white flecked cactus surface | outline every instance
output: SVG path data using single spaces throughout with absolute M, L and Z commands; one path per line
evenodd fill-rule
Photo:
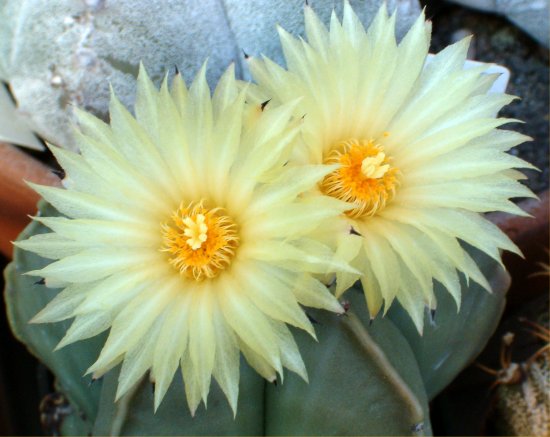
M 231 62 L 235 62 L 238 76 L 248 78 L 242 50 L 255 55 L 263 53 L 278 61 L 282 61 L 275 24 L 280 24 L 293 33 L 300 34 L 303 30 L 303 0 L 70 0 L 5 0 L 0 6 L 0 79 L 7 81 L 18 104 L 18 116 L 31 128 L 48 141 L 66 148 L 74 148 L 70 128 L 73 105 L 79 106 L 102 116 L 106 116 L 110 83 L 124 104 L 132 106 L 139 61 L 143 62 L 152 78 L 158 83 L 166 72 L 177 66 L 187 79 L 192 78 L 208 56 L 209 61 L 208 78 L 212 85 Z M 419 0 L 387 0 L 388 10 L 398 10 L 398 36 L 403 35 L 420 12 Z M 350 0 L 365 26 L 371 21 L 382 0 Z M 343 2 L 339 0 L 310 0 L 310 5 L 328 22 L 331 9 L 341 10 Z

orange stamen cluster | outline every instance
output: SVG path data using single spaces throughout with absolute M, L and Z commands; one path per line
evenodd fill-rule
M 206 209 L 202 201 L 196 204 L 192 203 L 186 207 L 181 206 L 171 215 L 172 223 L 162 224 L 163 242 L 162 251 L 167 252 L 171 255 L 169 262 L 185 276 L 200 281 L 206 278 L 213 278 L 230 265 L 239 244 L 239 239 L 236 225 L 229 216 L 223 214 L 223 208 Z
M 382 208 L 394 197 L 396 189 L 399 184 L 398 176 L 400 171 L 391 165 L 391 158 L 387 157 L 383 150 L 382 146 L 371 140 L 367 141 L 363 140 L 350 139 L 336 144 L 325 159 L 324 164 L 339 164 L 340 168 L 327 175 L 320 184 L 321 191 L 325 194 L 353 204 L 356 206 L 345 213 L 349 216 L 355 218 L 373 215 Z

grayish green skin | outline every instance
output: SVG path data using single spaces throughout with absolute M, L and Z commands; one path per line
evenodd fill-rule
M 208 409 L 201 405 L 192 419 L 187 405 L 181 376 L 179 371 L 156 413 L 153 413 L 154 386 L 146 378 L 141 382 L 132 396 L 128 399 L 123 398 L 113 406 L 119 369 L 112 370 L 105 378 L 99 408 L 99 412 L 93 430 L 94 435 L 109 435 L 116 431 L 122 435 L 263 435 L 265 415 L 264 410 L 264 382 L 262 378 L 242 360 L 241 367 L 238 412 L 235 418 L 222 392 L 217 384 L 213 383 L 208 399 Z M 120 410 L 120 403 L 129 402 L 127 414 Z
M 87 435 L 90 429 L 97 412 L 101 388 L 101 382 L 92 383 L 91 376 L 83 377 L 86 370 L 95 360 L 100 349 L 105 340 L 103 335 L 71 345 L 59 351 L 53 350 L 71 324 L 70 320 L 52 324 L 35 325 L 27 322 L 61 290 L 48 288 L 35 282 L 38 278 L 22 275 L 30 269 L 41 268 L 51 262 L 29 252 L 15 249 L 13 260 L 5 270 L 5 298 L 9 323 L 14 335 L 28 347 L 29 351 L 43 362 L 56 376 L 58 389 L 68 397 L 75 411 L 86 418 L 82 423 L 75 419 L 71 426 L 83 426 L 87 431 L 78 434 Z M 47 228 L 33 221 L 20 235 L 18 239 L 26 239 L 32 235 L 48 232 Z M 39 214 L 50 216 L 59 215 L 53 207 L 41 202 Z
M 284 383 L 276 386 L 268 385 L 266 392 L 266 435 L 398 435 L 431 434 L 428 401 L 417 364 L 410 346 L 389 319 L 377 320 L 368 328 L 368 320 L 359 320 L 368 336 L 381 348 L 390 365 L 383 366 L 367 351 L 355 332 L 346 325 L 347 316 L 339 316 L 319 311 L 312 311 L 312 316 L 317 322 L 315 327 L 319 342 L 314 341 L 302 332 L 294 333 L 309 373 L 309 385 L 292 373 L 285 375 Z M 358 292 L 351 300 L 350 310 L 366 316 L 366 304 Z M 399 389 L 403 382 L 412 392 L 413 398 L 407 399 Z M 391 370 L 397 370 L 399 380 L 394 380 Z M 420 411 L 419 416 L 413 413 L 417 405 Z
M 264 54 L 281 63 L 282 57 L 276 27 L 277 22 L 294 35 L 303 34 L 303 0 L 119 0 L 115 1 L 97 0 L 5 0 L 0 3 L 0 79 L 8 82 L 18 104 L 18 112 L 31 128 L 47 140 L 61 147 L 75 149 L 70 127 L 72 119 L 72 105 L 84 108 L 104 118 L 108 117 L 109 83 L 126 106 L 132 107 L 139 62 L 143 62 L 153 80 L 158 84 L 167 71 L 173 73 L 176 65 L 187 80 L 192 79 L 207 57 L 209 61 L 208 79 L 213 86 L 221 74 L 231 63 L 235 63 L 238 77 L 248 78 L 243 51 L 254 56 Z M 417 0 L 387 0 L 388 8 L 399 10 L 398 35 L 402 36 L 421 11 Z M 382 0 L 350 0 L 364 24 L 370 23 Z M 327 23 L 333 7 L 341 14 L 343 0 L 311 0 L 310 4 Z
M 461 370 L 467 366 L 482 351 L 493 332 L 504 310 L 506 292 L 510 285 L 510 276 L 494 261 L 473 248 L 468 249 L 488 279 L 494 293 L 488 293 L 476 283 L 472 282 L 467 287 L 463 277 L 461 278 L 462 290 L 462 301 L 460 312 L 457 313 L 457 307 L 451 296 L 440 284 L 436 284 L 435 291 L 438 306 L 435 314 L 426 318 L 423 336 L 419 335 L 405 311 L 399 305 L 391 308 L 388 315 L 403 334 L 412 348 L 419 366 L 429 399 L 431 400 L 447 386 Z
M 508 275 L 494 262 L 476 252 L 471 252 L 494 288 L 493 295 L 483 291 L 475 284 L 463 285 L 462 309 L 459 313 L 447 292 L 437 288 L 438 309 L 433 322 L 427 316 L 423 336 L 419 336 L 408 317 L 396 304 L 385 318 L 378 317 L 370 323 L 362 293 L 352 288 L 344 297 L 350 302 L 350 316 L 338 316 L 320 311 L 308 311 L 314 320 L 318 343 L 302 332 L 294 332 L 308 371 L 309 385 L 288 371 L 277 385 L 267 384 L 243 361 L 241 365 L 240 392 L 237 416 L 235 420 L 220 389 L 213 383 L 206 410 L 200 406 L 194 419 L 190 415 L 186 403 L 181 378 L 178 374 L 156 414 L 153 413 L 153 386 L 145 378 L 132 394 L 114 403 L 118 368 L 109 372 L 103 380 L 90 385 L 90 378 L 82 376 L 97 356 L 104 340 L 104 335 L 69 346 L 55 353 L 53 349 L 68 327 L 68 322 L 39 325 L 28 324 L 28 320 L 59 292 L 34 283 L 35 279 L 21 274 L 48 264 L 48 260 L 15 248 L 14 260 L 6 270 L 5 296 L 10 324 L 14 333 L 56 376 L 59 390 L 67 395 L 74 412 L 64 420 L 62 431 L 65 435 L 85 434 L 158 435 L 396 435 L 430 434 L 428 401 L 451 381 L 481 350 L 496 327 L 501 315 L 509 282 Z M 48 231 L 36 222 L 27 227 L 19 239 Z M 52 207 L 40 202 L 40 214 L 54 216 L 58 214 Z

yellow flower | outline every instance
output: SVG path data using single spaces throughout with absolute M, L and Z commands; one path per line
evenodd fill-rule
M 280 28 L 280 34 L 287 70 L 266 59 L 250 58 L 250 68 L 258 86 L 251 90 L 251 98 L 259 101 L 271 99 L 270 106 L 276 106 L 303 96 L 294 113 L 296 118 L 303 118 L 301 142 L 294 155 L 295 163 L 340 165 L 318 185 L 317 193 L 350 202 L 351 206 L 339 223 L 338 253 L 354 259 L 353 263 L 362 273 L 361 279 L 371 317 L 375 317 L 384 305 L 385 312 L 395 298 L 403 305 L 421 332 L 425 307 L 435 308 L 433 281 L 441 282 L 460 305 L 460 288 L 458 271 L 490 290 L 489 284 L 459 242 L 464 241 L 500 261 L 499 249 L 520 252 L 508 238 L 480 214 L 489 211 L 523 212 L 508 199 L 534 195 L 518 181 L 524 176 L 513 168 L 533 168 L 530 164 L 505 152 L 529 138 L 517 133 L 496 128 L 513 120 L 494 118 L 499 108 L 513 100 L 512 96 L 487 93 L 496 76 L 484 73 L 486 66 L 465 70 L 464 65 L 469 39 L 453 44 L 426 63 L 430 39 L 430 25 L 422 15 L 398 45 L 395 36 L 395 14 L 389 18 L 384 4 L 366 32 L 346 0 L 341 23 L 333 13 L 328 30 L 309 7 L 305 7 L 306 41 L 296 39 Z M 337 274 L 337 297 L 358 279 L 352 273 Z
M 212 376 L 217 380 L 235 413 L 237 407 L 240 351 L 259 373 L 272 382 L 285 366 L 307 380 L 306 370 L 287 324 L 301 328 L 314 336 L 314 329 L 300 305 L 342 312 L 336 298 L 310 273 L 325 273 L 330 269 L 351 269 L 337 262 L 331 249 L 307 236 L 325 220 L 338 216 L 348 207 L 345 203 L 329 198 L 321 202 L 299 196 L 334 169 L 323 165 L 296 167 L 284 166 L 299 128 L 289 122 L 297 102 L 291 102 L 267 113 L 245 102 L 246 90 L 239 91 L 231 68 L 223 77 L 211 98 L 203 69 L 188 90 L 178 74 L 169 90 L 166 80 L 158 92 L 142 70 L 138 81 L 135 119 L 114 96 L 110 108 L 111 126 L 85 113 L 78 112 L 82 133 L 75 132 L 82 156 L 53 146 L 52 151 L 66 172 L 65 189 L 37 186 L 33 187 L 66 217 L 35 217 L 53 231 L 16 243 L 20 247 L 57 261 L 31 273 L 65 288 L 32 321 L 40 323 L 76 318 L 58 348 L 110 329 L 110 334 L 98 358 L 88 371 L 98 378 L 122 361 L 117 398 L 126 393 L 148 370 L 155 385 L 155 410 L 159 405 L 180 365 L 189 406 L 193 414 L 202 399 L 206 403 Z

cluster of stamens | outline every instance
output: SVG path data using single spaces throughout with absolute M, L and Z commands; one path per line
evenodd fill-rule
M 204 201 L 192 203 L 185 207 L 181 205 L 172 215 L 170 224 L 166 223 L 162 225 L 163 243 L 161 250 L 170 254 L 169 262 L 185 276 L 200 281 L 206 278 L 213 278 L 230 265 L 239 244 L 239 239 L 236 225 L 230 217 L 224 214 L 222 208 L 207 209 L 204 205 Z
M 399 170 L 391 165 L 391 158 L 385 154 L 381 145 L 377 144 L 372 140 L 367 141 L 354 139 L 350 139 L 336 144 L 325 158 L 324 164 L 339 164 L 339 168 L 326 176 L 320 184 L 321 191 L 325 194 L 353 204 L 356 206 L 345 213 L 349 216 L 355 218 L 373 215 L 387 204 L 394 196 L 399 182 L 398 178 Z

